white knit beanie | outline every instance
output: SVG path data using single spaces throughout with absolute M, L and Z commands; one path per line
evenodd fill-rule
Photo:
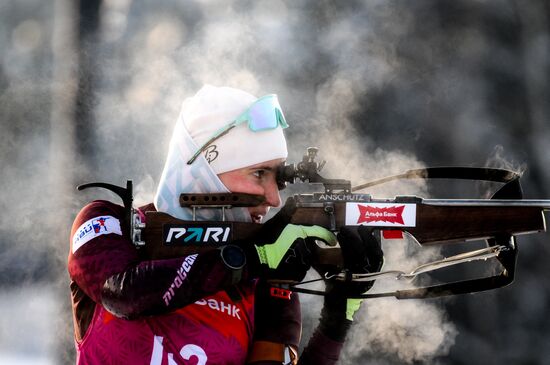
M 221 137 L 215 140 L 202 154 L 216 174 L 234 170 L 274 159 L 286 158 L 288 154 L 286 143 L 282 128 L 278 127 L 274 129 L 255 132 L 250 130 L 246 122 L 237 126 Z M 202 146 L 221 128 L 229 124 L 239 116 L 257 100 L 255 96 L 238 89 L 227 87 L 216 87 L 209 85 L 205 85 L 192 97 L 185 100 L 182 107 L 182 117 L 185 126 L 198 148 Z

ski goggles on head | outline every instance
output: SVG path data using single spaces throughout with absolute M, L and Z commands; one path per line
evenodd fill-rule
M 209 140 L 203 144 L 187 162 L 187 164 L 192 164 L 200 154 L 208 148 L 213 142 L 226 134 L 232 129 L 242 123 L 248 122 L 248 127 L 251 131 L 256 132 L 274 129 L 280 125 L 283 129 L 289 126 L 285 119 L 276 94 L 269 94 L 258 99 L 246 110 L 231 122 L 217 130 Z

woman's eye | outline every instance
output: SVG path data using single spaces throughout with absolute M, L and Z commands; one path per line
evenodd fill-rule
M 257 170 L 253 172 L 253 175 L 258 178 L 262 178 L 265 174 L 265 170 Z

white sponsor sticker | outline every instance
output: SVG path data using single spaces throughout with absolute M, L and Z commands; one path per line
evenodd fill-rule
M 82 246 L 93 238 L 106 234 L 115 234 L 122 235 L 120 222 L 117 218 L 110 216 L 100 216 L 91 219 L 82 224 L 76 231 L 72 239 L 72 250 L 73 254 Z
M 382 203 L 346 203 L 346 225 L 363 225 L 370 226 L 393 227 L 416 227 L 416 204 Z

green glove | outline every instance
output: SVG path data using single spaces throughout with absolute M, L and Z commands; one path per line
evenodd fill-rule
M 271 219 L 265 223 L 257 236 L 252 238 L 253 248 L 245 249 L 250 270 L 252 274 L 271 280 L 281 280 L 300 281 L 304 278 L 312 263 L 312 253 L 310 249 L 315 240 L 322 240 L 332 247 L 337 243 L 335 235 L 325 228 L 318 226 L 304 226 L 289 224 L 295 209 L 295 201 L 290 197 L 283 208 Z
M 332 246 L 336 245 L 336 238 L 333 233 L 320 226 L 303 226 L 288 224 L 282 231 L 274 242 L 254 246 L 257 256 L 258 265 L 256 266 L 261 277 L 272 280 L 286 280 L 298 282 L 304 278 L 312 263 L 312 253 L 310 249 L 310 245 L 315 244 L 313 240 L 321 240 Z M 253 262 L 253 259 L 248 262 Z
M 289 251 L 294 249 L 305 240 L 314 239 L 322 240 L 331 246 L 336 245 L 336 238 L 333 233 L 320 226 L 303 226 L 288 224 L 283 230 L 275 242 L 258 246 L 258 245 L 255 246 L 258 254 L 260 263 L 265 264 L 271 269 L 277 269 Z
M 347 300 L 346 307 L 346 319 L 350 321 L 353 321 L 353 317 L 354 315 L 359 309 L 362 303 L 363 299 L 352 299 L 348 298 Z

